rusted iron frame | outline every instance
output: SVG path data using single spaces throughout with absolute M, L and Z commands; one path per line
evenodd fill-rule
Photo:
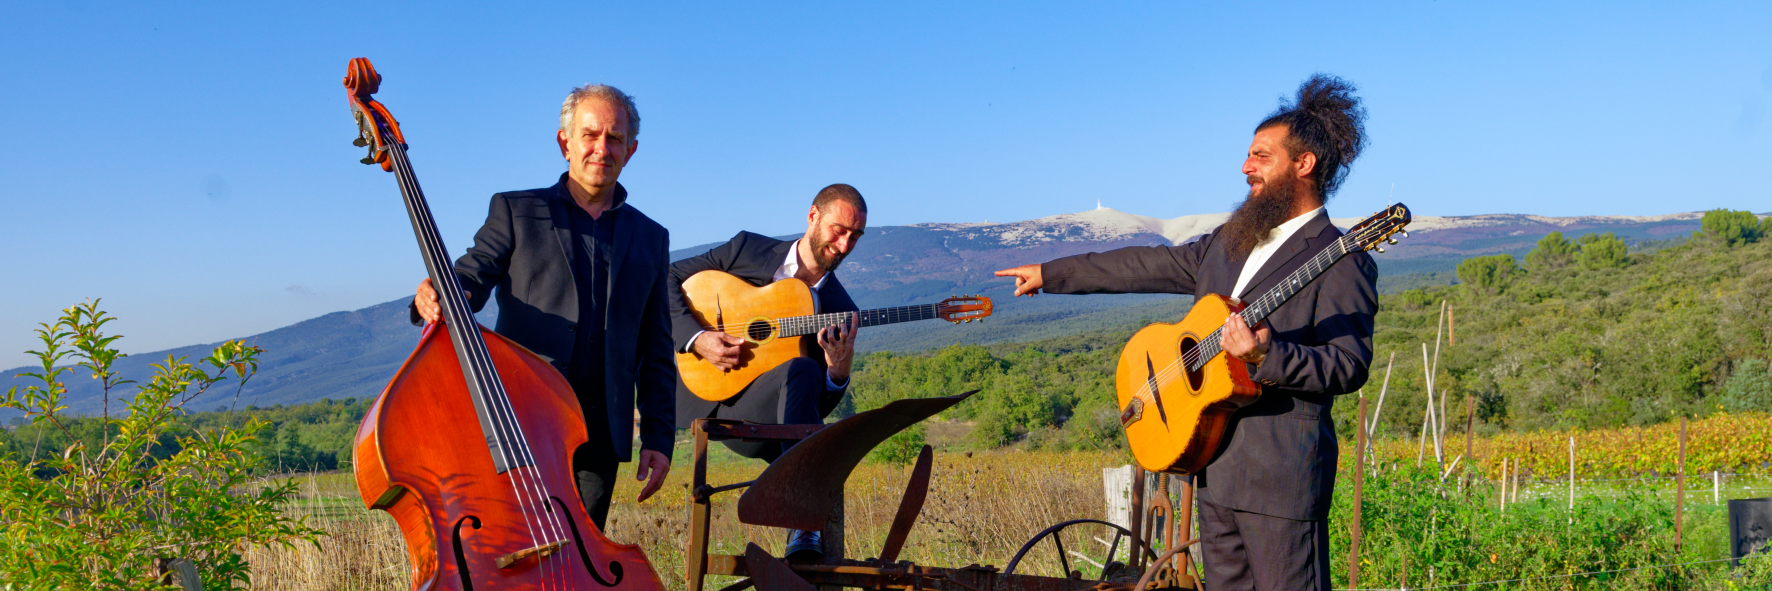
M 1100 581 L 1027 575 L 1005 574 L 992 567 L 973 565 L 956 568 L 922 566 L 907 562 L 883 563 L 877 560 L 866 561 L 844 560 L 837 564 L 787 564 L 789 568 L 810 584 L 877 589 L 901 589 L 911 591 L 1078 591 L 1097 588 Z M 744 562 L 743 556 L 715 555 L 723 560 L 712 561 L 721 565 L 741 566 Z M 708 573 L 747 576 L 749 571 Z
M 933 451 L 932 446 L 924 445 L 920 451 L 904 494 L 879 555 L 880 562 L 890 563 L 896 560 L 925 502 L 932 473 Z
M 757 441 L 798 441 L 823 428 L 823 424 L 789 425 L 769 425 L 722 419 L 697 419 L 692 423 L 693 449 L 690 518 L 690 530 L 685 551 L 685 573 L 689 591 L 703 591 L 705 576 L 710 572 L 708 548 L 711 517 L 712 494 L 749 487 L 754 481 L 710 487 L 707 482 L 707 446 L 710 441 L 736 440 Z
M 1013 574 L 1019 563 L 1026 553 L 1032 550 L 1039 540 L 1050 535 L 1056 537 L 1059 532 L 1071 526 L 1085 523 L 1103 525 L 1113 528 L 1116 533 L 1116 543 L 1110 546 L 1110 561 L 1112 552 L 1117 548 L 1117 541 L 1123 535 L 1130 539 L 1130 531 L 1116 524 L 1102 520 L 1088 519 L 1076 519 L 1055 524 L 1037 533 L 1016 552 L 1004 568 L 1005 574 Z M 1132 549 L 1129 554 L 1142 556 L 1147 559 L 1153 559 L 1158 555 L 1151 546 L 1141 541 L 1133 541 L 1128 544 Z M 1142 555 L 1137 550 L 1141 548 L 1145 551 Z M 1067 565 L 1066 572 L 1070 572 Z

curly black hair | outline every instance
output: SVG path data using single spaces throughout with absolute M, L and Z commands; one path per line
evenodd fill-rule
M 1299 87 L 1295 101 L 1289 104 L 1282 97 L 1280 107 L 1256 127 L 1257 132 L 1276 125 L 1286 125 L 1290 133 L 1286 147 L 1295 158 L 1306 152 L 1316 154 L 1317 163 L 1313 174 L 1318 194 L 1326 201 L 1339 187 L 1351 168 L 1352 163 L 1366 146 L 1364 123 L 1367 113 L 1354 93 L 1358 90 L 1353 84 L 1335 76 L 1319 73 L 1310 77 Z

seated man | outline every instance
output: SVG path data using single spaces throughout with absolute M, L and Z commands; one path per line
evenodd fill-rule
M 868 207 L 859 192 L 847 184 L 833 184 L 818 192 L 808 213 L 805 236 L 791 243 L 744 231 L 725 244 L 672 265 L 668 285 L 676 350 L 695 353 L 699 363 L 711 363 L 725 370 L 736 367 L 744 340 L 730 334 L 705 330 L 690 311 L 680 286 L 695 273 L 711 270 L 723 271 L 757 286 L 794 278 L 811 287 L 816 313 L 851 312 L 859 310 L 833 273 L 864 233 Z M 679 382 L 676 417 L 680 429 L 699 418 L 722 418 L 772 424 L 816 424 L 829 414 L 843 397 L 849 380 L 856 327 L 853 315 L 847 324 L 823 329 L 814 342 L 806 341 L 802 356 L 765 372 L 738 395 L 720 402 L 700 399 Z M 818 531 L 790 533 L 788 556 L 798 558 L 821 555 Z M 787 447 L 782 444 L 728 441 L 726 445 L 741 455 L 772 461 Z

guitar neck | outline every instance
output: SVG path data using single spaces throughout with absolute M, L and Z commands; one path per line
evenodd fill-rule
M 781 336 L 802 336 L 816 333 L 824 328 L 845 323 L 851 314 L 857 315 L 857 327 L 866 327 L 939 318 L 939 304 L 924 304 L 909 306 L 877 309 L 854 312 L 842 312 L 780 318 Z
M 1253 327 L 1271 314 L 1319 276 L 1337 261 L 1356 250 L 1349 236 L 1343 236 L 1314 256 L 1298 269 L 1289 275 L 1278 285 L 1252 302 L 1248 302 L 1241 312 L 1244 323 Z M 1201 355 L 1189 361 L 1190 369 L 1198 369 L 1221 351 L 1222 328 L 1215 331 L 1200 343 Z

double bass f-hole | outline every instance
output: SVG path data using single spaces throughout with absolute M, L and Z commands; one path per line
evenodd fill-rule
M 624 570 L 618 561 L 611 561 L 607 567 L 610 573 L 615 578 L 611 581 L 606 581 L 597 570 L 585 548 L 580 532 L 572 521 L 568 519 L 567 524 L 573 539 L 573 544 L 581 560 L 581 564 L 596 582 L 606 587 L 612 587 L 620 583 L 624 577 Z M 562 500 L 556 496 L 550 498 L 559 511 L 566 513 L 567 509 Z

